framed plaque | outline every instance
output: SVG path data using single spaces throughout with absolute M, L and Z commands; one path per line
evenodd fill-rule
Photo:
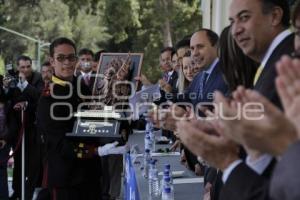
M 123 80 L 120 81 L 127 81 L 133 84 L 134 84 L 135 91 L 138 87 L 138 81 L 134 80 L 136 76 L 140 76 L 142 63 L 143 59 L 143 53 L 102 53 L 98 64 L 97 71 L 97 75 L 98 73 L 101 77 L 110 78 L 109 76 L 112 76 L 118 73 L 121 74 L 125 64 L 128 64 L 128 72 L 126 72 L 126 78 L 125 76 Z M 97 83 L 94 84 L 97 85 Z

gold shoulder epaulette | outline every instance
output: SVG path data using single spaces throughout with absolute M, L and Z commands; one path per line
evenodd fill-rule
M 56 77 L 57 76 L 52 76 L 52 83 L 57 84 L 62 86 L 66 86 L 67 85 L 67 81 L 62 80 Z

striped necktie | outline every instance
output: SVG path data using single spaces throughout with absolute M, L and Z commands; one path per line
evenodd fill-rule
M 165 74 L 164 72 L 163 79 L 163 81 L 164 79 L 167 83 L 169 78 L 168 72 L 166 72 Z
M 208 73 L 207 72 L 203 72 L 201 75 L 200 80 L 200 82 L 198 94 L 198 98 L 204 98 L 204 94 L 203 94 L 204 92 L 205 84 L 208 77 Z

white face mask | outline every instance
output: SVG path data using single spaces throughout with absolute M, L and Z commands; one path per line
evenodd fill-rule
M 92 67 L 90 62 L 81 62 L 81 67 L 84 69 L 91 69 L 91 67 Z

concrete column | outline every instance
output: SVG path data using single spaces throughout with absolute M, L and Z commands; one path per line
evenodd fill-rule
M 231 0 L 213 0 L 212 9 L 212 30 L 219 34 L 222 32 L 223 28 L 230 24 L 229 23 L 228 16 L 229 18 L 229 6 L 231 2 Z
M 201 0 L 201 4 L 202 20 L 202 27 L 204 28 L 211 29 L 212 25 L 211 23 L 212 21 L 212 15 L 211 10 L 212 4 L 211 0 Z

